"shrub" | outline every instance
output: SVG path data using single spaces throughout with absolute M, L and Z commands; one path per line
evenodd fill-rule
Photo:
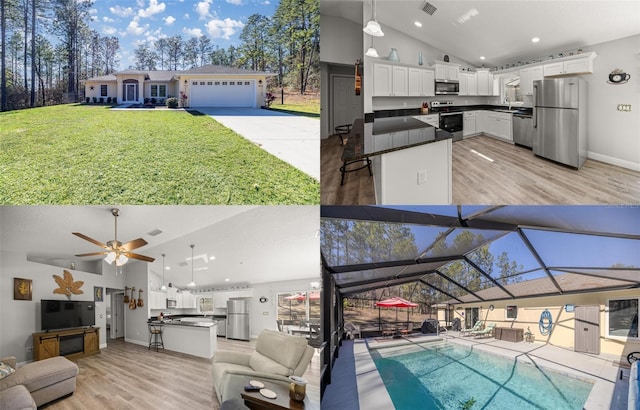
M 99 101 L 101 104 L 104 103 L 104 97 L 100 97 L 99 100 Z
M 107 97 L 107 101 L 106 99 L 107 104 L 111 104 L 111 97 Z
M 97 103 L 98 99 L 97 101 L 97 97 L 93 97 L 92 99 L 93 103 Z
M 90 97 L 86 97 L 86 103 L 89 103 L 90 101 Z
M 166 101 L 166 106 L 169 108 L 177 108 L 178 106 L 178 99 L 176 98 L 168 98 Z
M 151 103 L 155 105 L 156 103 L 156 98 L 151 98 Z
M 148 104 L 149 102 L 149 98 L 147 97 L 145 98 L 144 99 L 144 104 Z

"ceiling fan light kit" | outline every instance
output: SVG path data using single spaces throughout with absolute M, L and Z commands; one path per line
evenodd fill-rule
M 196 285 L 194 281 L 194 265 L 193 267 L 194 261 L 194 249 L 195 245 L 193 244 L 190 245 L 191 249 L 192 256 L 191 259 L 191 268 L 192 278 L 191 282 L 186 285 L 189 287 L 195 287 Z
M 161 290 L 167 290 L 167 288 L 165 284 L 165 254 L 162 254 L 163 261 L 162 270 L 162 283 Z

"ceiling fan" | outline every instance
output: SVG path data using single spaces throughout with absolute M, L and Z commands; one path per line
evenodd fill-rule
M 80 254 L 74 255 L 78 257 L 82 257 L 102 255 L 106 255 L 105 260 L 108 264 L 116 263 L 116 266 L 121 266 L 127 263 L 129 258 L 140 260 L 147 262 L 152 262 L 156 259 L 131 252 L 133 250 L 147 245 L 147 242 L 142 238 L 135 239 L 125 243 L 122 243 L 117 240 L 117 219 L 119 215 L 119 210 L 116 208 L 112 208 L 111 212 L 115 220 L 115 229 L 114 240 L 109 241 L 105 244 L 78 232 L 73 232 L 72 234 L 101 247 L 105 249 L 105 251 Z

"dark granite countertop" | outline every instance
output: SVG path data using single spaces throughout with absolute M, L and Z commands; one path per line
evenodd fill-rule
M 372 122 L 365 123 L 363 119 L 355 119 L 342 156 L 343 161 L 352 161 L 431 143 L 442 141 L 453 138 L 452 134 L 444 130 L 439 129 L 409 116 L 399 117 L 379 118 Z
M 414 116 L 421 115 L 420 108 L 402 108 L 404 109 L 384 110 L 374 111 L 374 118 L 387 118 L 391 117 Z M 454 110 L 463 112 L 466 111 L 477 111 L 479 110 L 494 111 L 508 110 L 508 106 L 498 105 L 492 105 L 482 104 L 480 105 L 461 105 L 453 106 Z M 531 115 L 532 113 L 532 108 L 530 107 L 512 106 L 511 110 L 518 110 L 512 114 Z M 446 110 L 452 110 L 452 107 L 445 107 L 441 108 L 432 108 L 427 115 L 432 114 L 437 114 L 440 112 L 446 112 Z
M 195 327 L 209 328 L 218 324 L 215 322 L 184 322 L 177 320 L 165 320 L 161 321 L 155 320 L 149 320 L 148 323 L 151 324 L 159 324 L 172 326 Z

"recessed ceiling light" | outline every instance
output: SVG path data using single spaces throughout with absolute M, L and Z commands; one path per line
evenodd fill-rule
M 230 280 L 231 279 L 227 278 L 226 277 L 225 282 L 229 282 Z
M 530 40 L 534 43 L 536 43 L 540 41 L 540 38 L 536 37 L 535 37 Z
M 422 23 L 418 21 L 415 21 L 414 24 L 416 27 L 422 27 Z
M 170 266 L 166 266 L 165 270 L 170 270 L 171 269 Z
M 215 260 L 215 256 L 211 256 L 210 255 L 209 260 Z
M 481 61 L 482 60 L 485 60 L 485 57 L 484 56 L 480 56 Z

